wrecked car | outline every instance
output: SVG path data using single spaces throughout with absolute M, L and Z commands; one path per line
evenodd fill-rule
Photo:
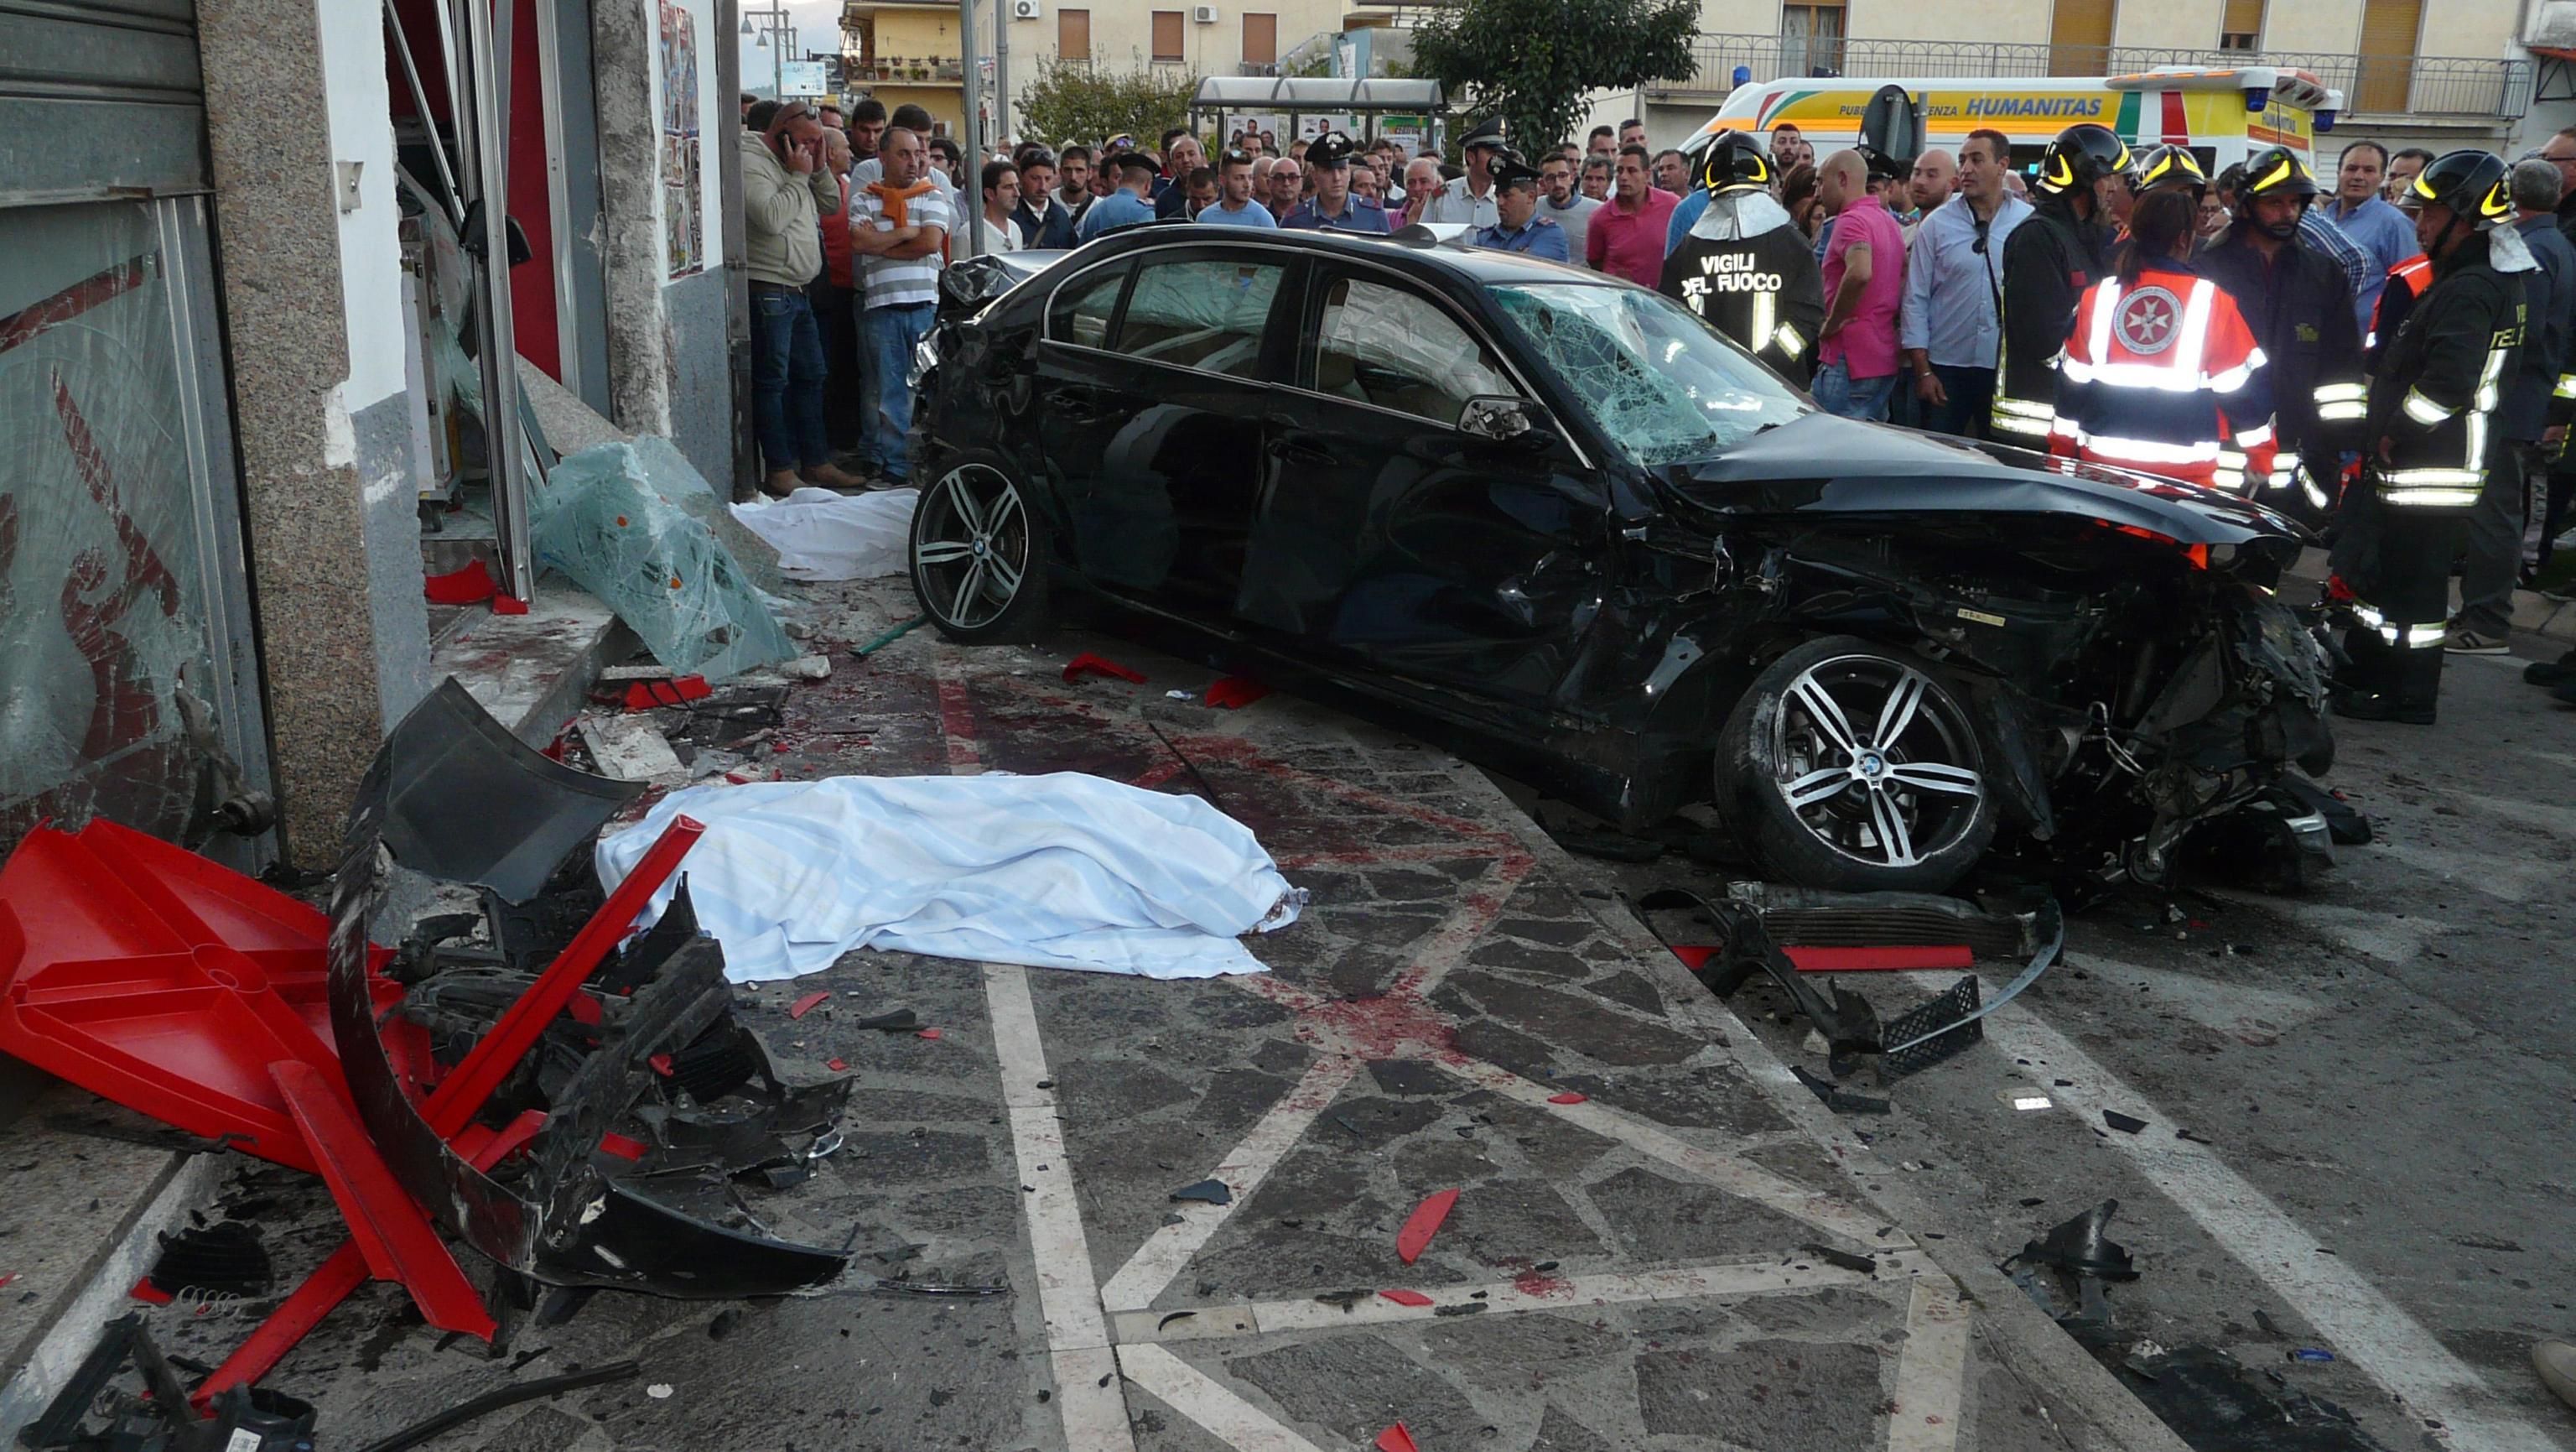
M 1051 587 L 1072 586 L 1184 631 L 1232 668 L 1373 707 L 1632 831 L 1711 800 L 1768 877 L 1819 888 L 1940 890 L 2001 841 L 2065 871 L 2160 880 L 2194 827 L 2271 797 L 2294 767 L 2319 775 L 2331 764 L 2322 647 L 2276 588 L 2305 536 L 2257 504 L 2188 485 L 1829 416 L 1687 310 L 1652 291 L 1525 257 L 1390 239 L 1158 226 L 1099 240 L 936 330 L 925 352 L 910 570 L 924 612 L 954 641 L 1028 640 L 1046 618 Z

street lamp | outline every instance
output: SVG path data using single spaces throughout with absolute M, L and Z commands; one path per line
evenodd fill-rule
M 755 36 L 755 48 L 771 48 L 773 68 L 773 99 L 783 99 L 783 58 L 796 43 L 796 28 L 788 20 L 784 0 L 765 8 L 745 8 L 742 33 Z

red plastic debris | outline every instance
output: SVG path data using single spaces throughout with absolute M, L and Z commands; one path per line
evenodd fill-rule
M 0 1273 L 0 1289 L 4 1289 L 13 1282 L 17 1277 L 16 1273 Z
M 647 1061 L 650 1067 L 661 1077 L 671 1077 L 674 1072 L 672 1056 L 666 1053 L 651 1055 Z
M 1714 946 L 1674 946 L 1671 950 L 1687 970 L 1697 972 L 1720 950 Z
M 578 1024 L 589 1027 L 596 1027 L 603 1022 L 604 1008 L 598 999 L 587 993 L 576 993 L 565 1005 L 565 1013 Z
M 1380 1433 L 1374 1444 L 1379 1452 L 1419 1452 L 1418 1446 L 1403 1423 L 1399 1422 Z
M 337 1078 L 299 1060 L 282 1060 L 268 1066 L 370 1271 L 377 1279 L 401 1282 L 430 1326 L 490 1340 L 497 1327 L 472 1283 L 467 1279 L 424 1210 L 403 1188 L 358 1117 Z
M 836 1057 L 827 1061 L 826 1066 L 828 1070 L 835 1072 L 844 1072 L 849 1068 L 845 1060 Z
M 663 680 L 638 680 L 630 683 L 623 697 L 623 704 L 627 710 L 642 710 L 660 706 L 675 706 L 712 696 L 712 689 L 702 675 L 686 675 Z
M 830 995 L 829 991 L 815 991 L 800 998 L 788 1009 L 788 1016 L 792 1019 L 801 1019 L 815 1007 L 829 999 Z
M 1581 1093 L 1569 1091 L 1550 1096 L 1548 1102 L 1552 1104 L 1563 1105 L 1571 1105 L 1584 1103 L 1588 1101 L 1588 1096 Z
M 639 1161 L 649 1151 L 650 1146 L 644 1142 L 612 1131 L 603 1133 L 599 1148 L 604 1153 L 630 1161 Z
M 530 603 L 513 596 L 496 593 L 491 599 L 491 610 L 495 615 L 524 616 L 530 612 Z
M 917 1037 L 928 1040 L 936 1040 L 942 1038 L 942 1031 L 936 1027 L 923 1029 L 918 1032 Z
M 155 1287 L 147 1275 L 128 1292 L 130 1298 L 154 1305 L 167 1305 L 173 1303 L 174 1297 L 171 1293 Z
M 1086 675 L 1097 674 L 1111 677 L 1135 684 L 1145 684 L 1148 678 L 1142 673 L 1094 654 L 1086 652 L 1077 656 L 1064 667 L 1063 678 L 1069 684 Z
M 427 576 L 425 580 L 425 596 L 428 603 L 455 606 L 469 605 L 492 599 L 498 591 L 484 560 L 475 558 L 462 568 L 447 573 Z
M 1876 971 L 1924 969 L 1973 969 L 1975 957 L 1969 944 L 1937 944 L 1933 945 L 1847 947 L 1782 947 L 1782 951 L 1801 972 Z
M 1271 687 L 1241 677 L 1225 677 L 1211 684 L 1203 694 L 1203 700 L 1210 708 L 1237 709 L 1254 703 L 1271 693 Z
M 1425 1249 L 1458 1199 L 1459 1191 L 1453 1188 L 1435 1193 L 1421 1202 L 1412 1213 L 1400 1230 L 1397 1240 L 1398 1257 L 1404 1264 L 1413 1265 Z
M 1433 1303 L 1431 1298 L 1421 1292 L 1409 1289 L 1388 1289 L 1379 1291 L 1380 1297 L 1396 1304 L 1417 1308 L 1431 1306 Z

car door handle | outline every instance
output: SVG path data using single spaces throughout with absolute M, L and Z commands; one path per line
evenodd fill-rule
M 1338 461 L 1335 454 L 1316 440 L 1313 434 L 1288 432 L 1274 436 L 1271 449 L 1281 458 L 1299 463 L 1317 465 L 1330 465 Z

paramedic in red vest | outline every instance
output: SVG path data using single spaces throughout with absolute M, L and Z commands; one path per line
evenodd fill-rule
M 2464 149 L 2438 158 L 2419 173 L 2400 203 L 2415 216 L 2418 241 L 2432 261 L 2432 278 L 2392 337 L 2383 327 L 2370 381 L 2363 481 L 2345 500 L 2345 531 L 2365 538 L 2343 554 L 2338 573 L 2355 596 L 2333 708 L 2346 717 L 2430 725 L 2435 720 L 2449 600 L 2449 572 L 2461 521 L 2480 499 L 2488 472 L 2493 417 L 2518 364 L 2526 307 L 2521 275 L 2537 267 L 2521 236 L 2509 225 L 2514 213 L 2505 163 L 2490 154 Z
M 2053 453 L 2227 490 L 2242 490 L 2248 471 L 2268 478 L 2274 454 L 2272 407 L 2264 355 L 2232 298 L 2220 286 L 2194 273 L 2188 259 L 2195 245 L 2198 207 L 2187 191 L 2167 190 L 2140 198 L 2129 219 L 2130 237 L 2113 275 L 2084 291 L 2058 363 L 2057 401 L 2049 445 Z

